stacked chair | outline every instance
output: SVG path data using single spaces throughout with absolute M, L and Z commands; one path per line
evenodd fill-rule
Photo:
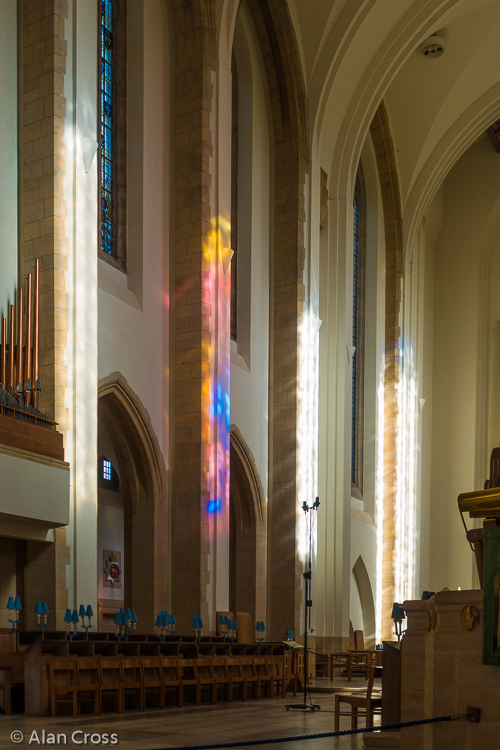
M 149 656 L 134 657 L 125 655 L 112 657 L 103 655 L 90 658 L 84 656 L 52 658 L 48 659 L 50 712 L 55 717 L 57 705 L 64 704 L 71 705 L 73 716 L 78 715 L 85 701 L 90 702 L 95 715 L 100 715 L 104 703 L 107 710 L 115 710 L 120 714 L 127 708 L 137 708 L 143 712 L 147 705 L 162 708 L 173 703 L 181 708 L 187 700 L 199 706 L 204 699 L 216 705 L 218 697 L 230 703 L 235 697 L 245 702 L 249 697 L 260 699 L 262 695 L 271 698 L 276 694 L 284 698 L 290 684 L 296 694 L 296 677 L 285 674 L 285 661 L 283 657 L 271 656 L 206 656 L 189 659 L 179 657 Z

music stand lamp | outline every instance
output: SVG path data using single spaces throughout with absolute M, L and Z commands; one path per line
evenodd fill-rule
M 320 705 L 308 703 L 307 698 L 308 664 L 308 653 L 307 644 L 308 630 L 310 630 L 310 625 L 312 602 L 311 596 L 312 576 L 312 514 L 311 512 L 308 537 L 308 565 L 307 569 L 303 574 L 305 581 L 305 609 L 304 632 L 304 690 L 303 703 L 299 704 L 289 704 L 285 705 L 286 710 L 309 710 L 312 712 L 322 709 Z M 306 516 L 309 511 L 317 511 L 320 503 L 318 496 L 312 506 L 308 506 L 306 502 L 303 503 L 302 508 Z

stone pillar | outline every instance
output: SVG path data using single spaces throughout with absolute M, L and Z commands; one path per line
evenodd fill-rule
M 214 100 L 212 77 L 216 67 L 215 44 L 215 3 L 211 0 L 175 0 L 173 4 L 175 41 L 175 210 L 174 274 L 173 333 L 174 350 L 173 481 L 173 512 L 171 518 L 174 528 L 171 562 L 172 566 L 172 607 L 179 624 L 179 632 L 190 632 L 192 612 L 201 612 L 203 622 L 208 622 L 209 611 L 208 590 L 209 583 L 210 519 L 207 509 L 211 499 L 210 461 L 216 447 L 211 439 L 210 408 L 213 371 L 212 342 L 215 310 L 213 268 L 214 259 L 210 161 L 213 150 L 211 116 Z
M 65 232 L 66 205 L 63 194 L 67 150 L 64 134 L 64 121 L 66 113 L 66 100 L 64 90 L 67 50 L 65 35 L 65 21 L 68 16 L 67 0 L 44 1 L 40 0 L 25 0 L 23 23 L 23 53 L 24 61 L 23 84 L 24 95 L 23 118 L 24 155 L 23 198 L 24 270 L 26 274 L 34 269 L 34 258 L 40 258 L 40 380 L 42 387 L 40 407 L 49 411 L 58 423 L 60 431 L 67 429 L 68 419 L 64 403 L 64 391 L 67 384 L 67 371 L 64 360 L 68 328 L 68 296 L 66 292 L 64 275 L 68 265 L 68 242 Z
M 58 430 L 65 432 L 68 428 L 68 415 L 64 403 L 64 394 L 67 383 L 67 368 L 64 360 L 68 333 L 68 296 L 65 286 L 65 274 L 68 264 L 68 243 L 65 224 L 66 208 L 64 197 L 64 180 L 66 169 L 66 144 L 64 136 L 64 123 L 66 114 L 65 81 L 67 50 L 65 23 L 68 16 L 68 0 L 23 0 L 23 87 L 24 101 L 22 115 L 23 155 L 24 171 L 21 177 L 24 208 L 22 218 L 24 274 L 34 270 L 34 259 L 40 258 L 40 381 L 41 385 L 40 408 L 49 412 L 59 424 Z M 36 601 L 42 596 L 49 606 L 51 629 L 61 625 L 67 603 L 65 565 L 69 563 L 65 529 L 55 529 L 55 544 L 28 542 L 23 606 L 27 611 L 25 627 L 34 627 L 34 609 Z

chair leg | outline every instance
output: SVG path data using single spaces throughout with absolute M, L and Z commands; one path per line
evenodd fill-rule
M 335 697 L 335 731 L 337 732 L 339 731 L 340 719 L 340 695 L 336 694 Z
M 357 729 L 358 711 L 357 707 L 353 706 L 352 705 L 351 722 L 351 729 Z

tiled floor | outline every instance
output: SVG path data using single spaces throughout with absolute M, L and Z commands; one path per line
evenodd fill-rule
M 221 701 L 215 706 L 204 704 L 199 707 L 187 703 L 183 709 L 171 706 L 162 711 L 150 707 L 143 713 L 129 709 L 122 715 L 106 712 L 97 718 L 87 712 L 74 720 L 71 716 L 43 717 L 25 717 L 19 714 L 0 717 L 0 747 L 13 749 L 16 745 L 32 747 L 52 746 L 85 747 L 118 747 L 122 750 L 150 750 L 164 748 L 260 740 L 306 735 L 334 731 L 334 693 L 312 693 L 312 703 L 321 705 L 321 710 L 312 712 L 307 710 L 285 710 L 285 704 L 303 704 L 303 694 L 295 697 L 290 693 L 285 700 L 280 698 L 253 700 L 244 703 L 235 700 L 230 704 Z M 275 746 L 284 750 L 325 750 L 338 747 L 347 750 L 362 750 L 362 734 L 351 737 L 329 738 L 281 742 Z M 365 683 L 361 677 L 349 682 L 340 676 L 333 685 L 343 690 L 362 687 Z M 327 679 L 318 679 L 317 686 L 329 690 L 332 685 Z M 24 742 L 14 742 L 11 735 L 16 732 L 23 734 Z M 341 720 L 341 729 L 348 729 L 351 721 L 344 716 Z M 112 734 L 118 738 L 119 744 L 113 741 Z M 266 743 L 260 747 L 271 748 L 271 744 Z M 13 734 L 14 739 L 20 740 L 20 735 Z

